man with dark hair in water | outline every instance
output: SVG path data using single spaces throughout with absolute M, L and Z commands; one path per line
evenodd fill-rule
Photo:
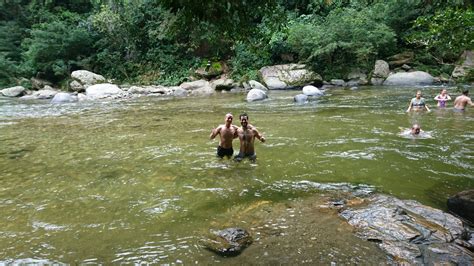
M 463 89 L 462 91 L 462 95 L 461 95 L 457 97 L 456 98 L 454 102 L 454 110 L 457 111 L 464 111 L 466 106 L 469 104 L 470 106 L 474 106 L 474 105 L 472 102 L 470 97 L 468 97 L 469 91 L 468 89 Z
M 233 154 L 233 148 L 232 143 L 233 139 L 237 137 L 237 132 L 238 126 L 232 125 L 233 117 L 232 113 L 227 113 L 225 117 L 225 124 L 219 126 L 211 131 L 210 139 L 214 139 L 218 135 L 220 135 L 220 140 L 219 145 L 217 148 L 217 156 L 221 158 L 225 156 L 230 158 Z
M 244 113 L 239 116 L 242 127 L 237 129 L 237 135 L 240 141 L 240 147 L 239 154 L 233 158 L 234 160 L 239 162 L 247 157 L 253 162 L 256 160 L 256 155 L 254 147 L 254 142 L 255 138 L 259 139 L 262 143 L 265 142 L 265 138 L 259 133 L 257 129 L 248 123 L 249 118 L 247 114 Z

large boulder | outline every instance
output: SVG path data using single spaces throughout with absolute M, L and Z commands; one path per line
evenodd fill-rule
M 318 96 L 323 94 L 323 92 L 316 87 L 311 85 L 306 85 L 308 86 L 304 86 L 302 90 L 303 94 L 309 96 Z
M 250 80 L 248 83 L 252 90 L 253 89 L 259 89 L 263 91 L 268 91 L 268 90 L 264 85 L 259 82 L 254 80 Z
M 83 92 L 85 91 L 85 87 L 78 81 L 76 80 L 74 80 L 70 82 L 69 86 L 72 91 L 79 92 Z
M 391 75 L 384 81 L 383 85 L 406 86 L 428 85 L 432 85 L 435 81 L 433 77 L 429 73 L 421 71 L 415 71 L 413 72 L 408 72 L 396 73 Z
M 470 71 L 474 71 L 474 51 L 470 50 L 466 50 L 462 54 L 458 63 L 452 73 L 452 77 L 455 79 L 466 77 Z
M 51 103 L 56 104 L 73 102 L 77 101 L 77 97 L 68 93 L 60 92 L 56 94 L 55 95 L 51 101 Z
M 246 98 L 247 102 L 250 102 L 263 100 L 267 98 L 266 92 L 258 89 L 251 89 L 248 93 Z
M 105 84 L 99 84 L 93 85 L 87 88 L 86 90 L 86 94 L 88 98 L 103 98 L 120 94 L 124 92 L 116 85 L 107 83 L 103 83 Z
M 300 87 L 309 84 L 322 84 L 322 77 L 318 74 L 310 70 L 308 70 L 304 64 L 287 64 L 283 65 L 266 66 L 260 69 L 259 73 L 261 77 L 267 88 L 271 90 L 284 89 L 288 89 L 296 87 Z
M 389 64 L 386 61 L 382 60 L 376 60 L 372 77 L 385 78 L 387 78 L 390 72 Z
M 465 219 L 474 225 L 474 189 L 471 190 L 463 191 L 449 198 L 447 202 L 447 206 L 449 211 Z
M 0 90 L 0 95 L 2 95 L 8 97 L 19 97 L 25 94 L 26 93 L 26 89 L 22 86 L 16 86 L 14 87 L 6 88 L 2 90 Z
M 197 81 L 185 82 L 183 83 L 178 86 L 187 91 L 188 91 L 188 94 L 199 95 L 206 95 L 211 94 L 215 92 L 215 90 L 208 81 L 204 80 L 195 80 Z
M 444 265 L 472 265 L 473 259 L 469 252 L 463 247 L 469 244 L 464 241 L 466 230 L 460 220 L 452 215 L 411 200 L 401 200 L 391 196 L 381 195 L 375 195 L 363 201 L 359 206 L 352 206 L 339 213 L 350 224 L 355 227 L 358 236 L 377 243 L 387 253 L 392 256 L 394 260 L 402 264 L 425 265 L 437 264 Z
M 71 77 L 76 80 L 86 88 L 93 85 L 98 84 L 105 83 L 106 79 L 102 76 L 86 70 L 76 70 L 71 73 Z

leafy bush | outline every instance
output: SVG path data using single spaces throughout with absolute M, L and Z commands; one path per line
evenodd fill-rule
M 350 8 L 332 10 L 329 15 L 323 19 L 313 16 L 307 16 L 303 17 L 290 26 L 288 38 L 288 42 L 293 51 L 297 51 L 301 60 L 311 64 L 316 71 L 328 77 L 344 75 L 353 67 L 360 67 L 368 69 L 372 66 L 374 60 L 382 55 L 387 54 L 396 46 L 395 33 L 386 25 L 371 18 L 368 10 L 357 11 L 357 10 Z
M 458 59 L 459 54 L 464 50 L 469 49 L 474 49 L 474 11 L 470 9 L 465 10 L 448 8 L 440 11 L 433 15 L 427 15 L 418 17 L 414 23 L 411 34 L 406 37 L 407 42 L 413 45 L 424 48 L 434 56 L 441 64 L 443 61 L 452 62 Z
M 30 32 L 30 37 L 23 40 L 22 45 L 24 49 L 23 55 L 24 61 L 21 68 L 31 71 L 30 75 L 34 75 L 39 72 L 42 77 L 54 82 L 59 81 L 68 76 L 70 72 L 76 69 L 86 67 L 89 61 L 89 57 L 94 53 L 93 44 L 95 39 L 82 22 L 82 16 L 66 11 L 56 15 L 50 14 L 46 22 L 35 24 Z
M 233 58 L 229 61 L 232 69 L 231 73 L 233 78 L 240 81 L 245 81 L 253 79 L 257 79 L 257 70 L 266 65 L 270 64 L 270 53 L 266 49 L 262 49 L 256 45 L 252 46 L 252 45 L 241 42 L 237 42 L 233 48 L 235 54 Z

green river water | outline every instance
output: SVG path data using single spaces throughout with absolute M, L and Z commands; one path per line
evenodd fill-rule
M 301 200 L 322 201 L 323 194 L 315 188 L 315 183 L 336 183 L 367 184 L 375 187 L 378 192 L 390 194 L 403 199 L 411 199 L 445 210 L 447 197 L 460 191 L 474 188 L 474 107 L 463 113 L 437 109 L 432 99 L 440 89 L 433 87 L 421 89 L 433 109 L 431 113 L 405 113 L 409 101 L 414 95 L 417 88 L 386 88 L 368 87 L 357 90 L 331 89 L 323 96 L 304 105 L 293 104 L 293 97 L 298 91 L 270 91 L 268 101 L 245 103 L 245 95 L 240 93 L 219 93 L 214 96 L 176 99 L 157 97 L 51 105 L 46 102 L 23 102 L 17 99 L 0 98 L 0 263 L 33 263 L 102 264 L 118 263 L 207 264 L 215 263 L 242 264 L 361 262 L 368 256 L 377 256 L 383 262 L 384 258 L 372 244 L 357 240 L 335 215 L 313 210 Z M 209 140 L 210 130 L 223 122 L 226 112 L 232 112 L 236 118 L 241 111 L 249 113 L 249 120 L 267 139 L 266 143 L 256 142 L 257 163 L 220 160 L 215 157 L 217 140 Z M 199 239 L 210 231 L 238 225 L 252 231 L 256 242 L 236 258 L 222 258 L 202 248 Z M 410 138 L 399 136 L 401 128 L 407 128 L 417 121 L 433 138 Z M 286 239 L 286 247 L 276 236 L 286 234 L 298 234 Z M 452 97 L 459 94 L 453 89 L 448 89 Z M 238 140 L 234 140 L 234 149 L 238 151 Z M 276 234 L 264 229 L 278 229 Z M 316 234 L 305 238 L 301 235 Z

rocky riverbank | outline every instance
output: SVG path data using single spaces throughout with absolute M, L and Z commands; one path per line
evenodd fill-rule
M 114 84 L 113 80 L 109 80 L 98 74 L 85 70 L 78 70 L 71 73 L 71 81 L 68 86 L 68 92 L 60 91 L 53 88 L 50 82 L 34 78 L 31 79 L 31 90 L 21 86 L 10 87 L 0 90 L 0 95 L 7 97 L 19 97 L 24 100 L 41 99 L 52 99 L 50 103 L 64 103 L 88 100 L 105 99 L 119 99 L 146 96 L 163 96 L 180 97 L 196 95 L 208 95 L 218 92 L 247 92 L 246 100 L 250 102 L 263 100 L 268 98 L 268 90 L 304 89 L 294 97 L 294 101 L 300 103 L 307 102 L 310 98 L 322 95 L 325 89 L 333 87 L 347 87 L 355 90 L 359 86 L 372 85 L 403 86 L 454 85 L 457 80 L 463 80 L 474 68 L 473 59 L 474 55 L 473 51 L 467 51 L 461 56 L 460 63 L 454 70 L 451 78 L 441 77 L 434 77 L 428 73 L 415 69 L 408 65 L 413 58 L 413 54 L 402 54 L 394 56 L 392 61 L 377 60 L 372 71 L 368 74 L 359 69 L 355 69 L 345 77 L 338 79 L 325 80 L 317 73 L 311 70 L 305 64 L 291 64 L 268 66 L 259 69 L 259 81 L 251 80 L 247 82 L 239 83 L 228 77 L 227 73 L 212 73 L 205 69 L 197 69 L 193 75 L 189 77 L 189 81 L 175 86 Z

